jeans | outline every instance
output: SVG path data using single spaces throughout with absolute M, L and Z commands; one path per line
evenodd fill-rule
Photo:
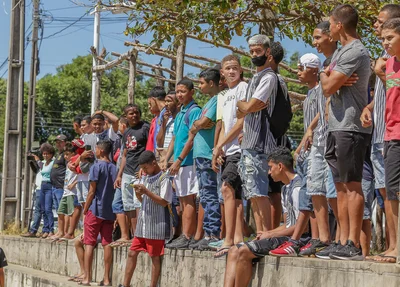
M 40 198 L 42 193 L 41 189 L 37 189 L 35 192 L 35 204 L 33 216 L 33 220 L 32 224 L 30 228 L 30 232 L 33 233 L 37 233 L 38 230 L 40 225 L 42 216 L 41 203 Z M 47 216 L 46 219 L 47 221 Z
M 54 209 L 57 211 L 64 192 L 64 190 L 62 189 L 54 188 L 53 186 L 52 191 L 52 199 L 54 204 L 53 205 Z
M 114 195 L 114 198 L 112 204 L 113 213 L 118 214 L 124 214 L 123 204 L 122 197 L 122 193 L 121 188 L 116 188 Z
M 51 183 L 47 182 L 42 182 L 41 189 L 41 196 L 40 200 L 41 204 L 41 209 L 44 221 L 43 231 L 44 233 L 48 233 L 53 232 L 54 228 L 54 219 L 52 210 L 53 204 L 53 190 Z
M 309 163 L 310 157 L 308 156 L 305 158 L 298 158 L 296 166 L 296 171 L 298 175 L 301 179 L 302 181 L 302 185 L 300 189 L 299 196 L 299 210 L 302 211 L 313 211 L 313 208 L 311 195 L 307 195 L 307 177 L 309 170 Z
M 199 188 L 200 202 L 204 210 L 203 228 L 205 232 L 206 236 L 214 236 L 219 238 L 221 230 L 221 213 L 219 200 L 218 196 L 217 185 L 217 175 L 212 169 L 212 163 L 210 159 L 202 158 L 196 158 L 195 160 L 197 177 L 199 181 Z

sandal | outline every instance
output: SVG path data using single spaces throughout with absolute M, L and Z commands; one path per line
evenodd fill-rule
M 106 285 L 104 284 L 104 280 L 100 281 L 101 282 L 97 285 L 100 286 L 112 286 L 112 285 L 111 281 L 110 283 Z
M 214 256 L 214 258 L 219 258 L 224 256 L 227 255 L 231 247 L 232 246 L 225 246 L 227 247 L 222 247 L 217 250 Z

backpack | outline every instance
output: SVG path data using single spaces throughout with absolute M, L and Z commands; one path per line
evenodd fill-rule
M 288 130 L 293 116 L 291 104 L 289 95 L 284 93 L 280 83 L 279 78 L 275 72 L 272 72 L 276 75 L 278 83 L 277 96 L 276 95 L 275 105 L 271 116 L 267 113 L 266 113 L 270 126 L 270 130 L 275 139 L 282 137 Z
M 193 103 L 188 109 L 185 114 L 184 117 L 184 121 L 185 125 L 189 126 L 190 122 L 190 112 L 195 108 L 200 108 L 198 104 L 197 103 Z

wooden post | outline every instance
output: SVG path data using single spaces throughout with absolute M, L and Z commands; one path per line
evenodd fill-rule
M 185 49 L 186 47 L 186 35 L 183 35 L 179 40 L 179 45 L 177 49 L 176 64 L 176 83 L 177 83 L 183 78 L 184 68 Z
M 128 91 L 128 104 L 134 104 L 135 85 L 136 71 L 136 61 L 138 53 L 139 52 L 135 49 L 133 49 L 132 48 L 131 53 L 129 60 L 129 72 Z

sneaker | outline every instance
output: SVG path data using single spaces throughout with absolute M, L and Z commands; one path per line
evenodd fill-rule
M 322 242 L 318 239 L 311 239 L 307 244 L 300 249 L 300 251 L 299 255 L 302 256 L 310 256 L 315 255 L 315 254 L 323 249 L 327 248 L 329 245 Z
M 269 252 L 269 255 L 280 257 L 297 257 L 300 251 L 300 248 L 298 244 L 292 241 L 287 241 L 281 245 L 277 248 Z
M 199 244 L 201 240 L 200 238 L 200 240 L 196 240 L 193 238 L 192 238 L 189 244 L 189 249 L 195 250 L 197 249 Z
M 353 241 L 349 240 L 348 239 L 346 245 L 339 249 L 338 249 L 330 254 L 330 258 L 342 260 L 346 260 L 363 261 L 364 257 L 360 248 L 358 248 L 355 246 Z
M 223 245 L 224 241 L 223 239 L 215 242 L 210 242 L 208 245 L 209 249 L 214 250 L 218 250 Z
M 211 243 L 215 243 L 219 241 L 219 239 L 211 237 L 206 237 L 201 240 L 200 241 L 198 245 L 197 249 L 201 251 L 207 250 L 211 250 L 210 249 L 208 245 Z
M 187 239 L 185 235 L 182 234 L 182 235 L 177 238 L 171 242 L 169 243 L 165 246 L 166 248 L 177 249 L 187 249 L 189 245 L 190 239 Z
M 25 237 L 36 238 L 36 236 L 37 238 L 36 233 L 31 232 L 27 232 L 25 233 L 20 235 L 21 237 Z
M 330 245 L 323 249 L 315 253 L 315 255 L 317 258 L 324 259 L 331 259 L 330 256 L 331 253 L 335 251 L 342 246 L 339 240 L 338 243 L 334 242 L 333 241 Z

